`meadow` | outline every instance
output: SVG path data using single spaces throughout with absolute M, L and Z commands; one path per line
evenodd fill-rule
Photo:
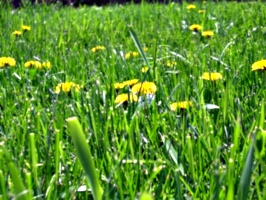
M 181 4 L 139 4 L 115 5 L 103 7 L 63 7 L 59 5 L 27 5 L 15 10 L 7 6 L 0 5 L 0 136 L 0 199 L 139 199 L 143 200 L 160 199 L 266 199 L 266 125 L 265 121 L 266 87 L 266 4 L 262 2 L 237 3 L 233 2 L 196 2 L 193 6 L 185 2 Z

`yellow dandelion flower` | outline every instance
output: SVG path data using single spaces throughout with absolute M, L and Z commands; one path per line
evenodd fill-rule
M 143 47 L 143 51 L 146 52 L 148 51 L 148 48 L 147 47 Z
M 198 10 L 198 13 L 205 13 L 205 10 Z
M 219 80 L 223 78 L 221 73 L 215 73 L 217 72 L 213 73 L 205 72 L 202 76 L 201 78 L 205 80 L 209 80 L 214 81 Z
M 115 83 L 114 86 L 115 89 L 121 89 L 125 87 L 126 86 L 122 83 Z
M 19 31 L 15 30 L 17 31 L 12 32 L 13 35 L 18 36 L 22 34 L 22 33 L 23 32 Z
M 138 96 L 134 94 L 128 94 L 125 93 L 118 95 L 115 100 L 115 104 L 119 104 L 129 101 L 136 101 L 134 102 L 138 101 Z
M 75 92 L 79 92 L 82 87 L 78 84 L 76 84 L 72 82 L 71 81 L 72 85 L 72 89 L 73 88 Z
M 28 61 L 23 65 L 27 68 L 31 68 L 34 67 L 35 63 L 35 61 Z
M 105 48 L 104 46 L 97 46 L 95 47 L 94 47 L 90 50 L 95 53 L 96 52 L 98 52 L 106 49 Z
M 128 59 L 132 57 L 134 58 L 138 56 L 138 52 L 130 52 L 125 54 L 125 59 Z
M 177 63 L 174 61 L 167 61 L 165 65 L 168 67 L 176 66 Z
M 266 60 L 259 60 L 261 61 L 256 61 L 258 62 L 253 63 L 252 67 L 252 71 L 259 70 L 266 70 Z
M 131 57 L 131 53 L 126 53 L 125 55 L 125 59 L 129 59 Z
M 26 32 L 26 31 L 30 31 L 31 29 L 31 27 L 29 26 L 23 25 L 22 28 L 22 30 Z
M 190 26 L 189 29 L 196 32 L 202 29 L 202 26 L 197 24 L 194 24 Z
M 138 52 L 132 52 L 132 55 L 134 58 L 138 56 Z
M 173 111 L 177 110 L 177 108 L 182 109 L 187 109 L 187 108 L 192 106 L 192 104 L 193 106 L 192 101 L 184 101 L 180 102 L 173 103 L 170 105 L 170 109 Z
M 152 94 L 154 94 L 157 90 L 157 89 L 156 85 L 152 82 L 141 82 L 143 83 L 138 83 L 132 87 L 132 92 L 135 93 L 140 92 L 141 95 Z
M 147 67 L 143 67 L 141 70 L 142 74 L 143 73 L 147 72 L 149 68 Z
M 214 32 L 212 31 L 204 31 L 203 33 L 202 31 L 202 36 L 208 38 L 212 37 L 214 34 Z
M 126 86 L 130 86 L 135 85 L 138 81 L 138 79 L 133 79 L 131 80 L 125 81 L 121 84 L 124 84 Z
M 0 57 L 0 68 L 7 66 L 12 67 L 16 65 L 16 62 L 14 58 L 8 57 Z
M 34 61 L 34 65 L 35 69 L 42 69 L 42 65 L 41 62 L 37 61 Z
M 188 11 L 189 10 L 194 9 L 197 7 L 195 5 L 191 4 L 187 6 Z
M 51 68 L 51 63 L 49 62 L 43 62 L 42 65 L 42 67 L 46 69 L 46 70 L 50 70 Z
M 44 68 L 48 70 L 52 69 L 51 68 L 51 66 L 50 62 L 42 62 L 42 63 L 38 61 L 31 60 L 29 61 L 28 61 L 25 63 L 24 64 L 25 67 L 29 69 L 33 68 L 35 69 L 39 69 L 39 70 Z
M 76 92 L 78 92 L 80 89 L 81 88 L 80 85 L 76 84 L 72 82 L 65 82 L 63 83 L 59 83 L 56 87 L 54 92 L 57 94 L 59 94 L 61 92 L 67 93 L 71 91 L 72 89 Z
M 65 82 L 67 83 L 63 83 L 61 86 L 62 93 L 63 92 L 65 92 L 66 93 L 70 91 L 72 86 L 72 82 Z

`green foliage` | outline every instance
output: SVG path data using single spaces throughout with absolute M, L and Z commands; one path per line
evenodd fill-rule
M 195 9 L 187 10 L 188 4 L 148 4 L 100 7 L 62 7 L 58 4 L 28 6 L 16 10 L 0 7 L 0 57 L 13 57 L 16 61 L 16 66 L 10 67 L 5 64 L 0 68 L 0 144 L 0 197 L 4 199 L 18 198 L 69 199 L 210 199 L 265 199 L 266 175 L 265 150 L 266 141 L 265 126 L 266 70 L 251 71 L 253 62 L 265 59 L 265 35 L 266 7 L 264 3 L 208 2 L 198 2 Z M 134 79 L 145 80 L 156 84 L 156 96 L 145 96 L 140 102 L 129 101 L 118 106 L 115 102 L 116 97 L 121 93 L 130 94 L 132 86 L 125 86 L 121 89 L 115 89 L 114 84 Z M 193 32 L 188 28 L 194 23 L 202 26 L 204 31 L 211 30 L 215 34 L 210 38 L 204 38 L 200 32 Z M 69 130 L 66 120 L 74 116 L 78 117 L 80 123 L 79 130 L 81 134 L 74 134 L 77 129 Z M 219 72 L 222 76 L 222 80 L 210 81 L 201 78 L 204 72 Z M 173 102 L 192 101 L 186 109 L 178 108 L 173 112 Z M 30 60 L 39 61 L 41 65 L 25 67 L 25 63 Z M 31 26 L 29 31 L 22 31 L 22 25 Z M 51 64 L 51 70 L 44 67 L 48 60 Z M 12 34 L 15 30 L 23 32 L 17 36 Z M 130 52 L 135 52 L 127 59 L 126 54 Z M 147 72 L 141 72 L 145 66 L 149 68 Z M 92 50 L 96 45 L 105 47 Z M 202 14 L 197 11 L 206 10 Z M 95 172 L 87 169 L 95 168 Z

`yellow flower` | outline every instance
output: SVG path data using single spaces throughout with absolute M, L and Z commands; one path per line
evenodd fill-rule
M 91 51 L 95 53 L 96 52 L 100 51 L 105 50 L 105 47 L 103 46 L 97 46 L 91 49 Z
M 149 68 L 148 67 L 144 67 L 141 69 L 142 73 L 143 73 L 147 72 Z
M 195 9 L 197 7 L 195 5 L 191 4 L 192 5 L 188 5 L 187 8 L 188 10 Z
M 131 57 L 131 53 L 127 53 L 126 55 L 125 53 L 125 59 L 129 59 Z
M 146 52 L 148 51 L 148 48 L 147 47 L 143 47 L 143 51 Z
M 114 86 L 115 89 L 121 89 L 125 87 L 126 86 L 122 83 L 115 83 Z
M 259 70 L 266 70 L 266 60 L 259 60 L 261 61 L 256 61 L 258 62 L 253 63 L 252 67 L 252 71 Z
M 154 94 L 157 90 L 157 89 L 156 85 L 152 82 L 141 82 L 143 83 L 138 83 L 132 87 L 132 92 L 135 93 L 140 92 L 141 95 L 152 94 Z
M 43 62 L 42 65 L 42 67 L 46 69 L 46 70 L 50 70 L 51 69 L 51 65 L 50 62 Z
M 129 86 L 135 85 L 138 81 L 138 79 L 134 79 L 126 81 L 125 81 L 121 84 L 124 84 L 126 87 L 126 85 Z
M 19 31 L 15 30 L 17 31 L 12 32 L 13 35 L 18 36 L 22 34 L 22 33 L 23 32 Z
M 63 82 L 65 83 L 61 83 L 57 85 L 55 89 L 55 93 L 58 94 L 61 92 L 67 93 L 71 91 L 72 89 L 76 92 L 78 92 L 80 89 L 81 88 L 80 85 L 76 84 L 72 82 Z
M 167 68 L 168 67 L 176 66 L 177 63 L 174 61 L 167 61 L 166 64 Z
M 192 102 L 193 101 L 184 101 L 180 102 L 173 103 L 170 105 L 170 109 L 173 111 L 175 111 L 177 108 L 182 109 L 187 109 L 188 107 L 193 105 Z
M 38 61 L 36 61 L 30 60 L 32 61 L 28 61 L 23 65 L 27 68 L 31 68 L 40 69 L 42 68 L 42 64 Z
M 205 13 L 205 10 L 198 10 L 198 13 Z
M 26 68 L 31 69 L 29 68 L 41 69 L 46 68 L 44 69 L 49 70 L 51 69 L 51 65 L 50 62 L 42 62 L 42 63 L 38 61 L 30 60 L 31 61 L 27 61 L 24 65 Z
M 16 62 L 14 58 L 8 57 L 0 57 L 0 68 L 7 66 L 8 66 L 12 67 L 16 65 Z
M 115 83 L 114 86 L 115 89 L 121 89 L 125 87 L 126 86 L 131 86 L 137 83 L 138 81 L 138 79 L 131 79 L 133 80 L 128 80 L 121 83 Z
M 203 33 L 202 31 L 202 36 L 208 38 L 212 37 L 214 34 L 214 32 L 212 31 L 204 31 Z
M 201 78 L 205 80 L 209 80 L 214 81 L 221 79 L 222 79 L 222 77 L 221 73 L 213 73 L 205 72 L 202 76 Z
M 132 101 L 136 101 L 134 102 L 138 101 L 138 96 L 134 94 L 128 94 L 125 93 L 118 95 L 115 100 L 116 105 L 117 104 L 120 104 L 128 101 L 128 100 L 132 102 Z
M 202 29 L 202 26 L 197 24 L 194 24 L 189 27 L 190 29 L 191 30 L 196 32 Z
M 31 30 L 30 26 L 23 25 L 22 28 L 23 31 L 30 31 Z
M 128 59 L 132 57 L 134 58 L 138 56 L 138 52 L 130 52 L 126 54 L 125 55 L 125 59 Z
M 37 61 L 34 61 L 34 65 L 36 69 L 42 69 L 42 65 L 41 62 Z
M 136 52 L 132 52 L 132 55 L 134 58 L 138 56 L 138 53 Z
M 29 68 L 34 67 L 35 63 L 35 61 L 28 61 L 23 65 L 27 68 Z

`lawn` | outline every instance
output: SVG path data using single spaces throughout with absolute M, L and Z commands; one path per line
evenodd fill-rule
M 181 4 L 139 4 L 115 5 L 103 7 L 63 7 L 59 5 L 27 5 L 16 10 L 0 5 L 0 12 L 0 163 L 0 199 L 139 199 L 143 200 L 156 199 L 266 199 L 266 25 L 266 4 L 261 2 L 238 3 L 234 2 L 197 2 L 192 6 L 185 2 Z

